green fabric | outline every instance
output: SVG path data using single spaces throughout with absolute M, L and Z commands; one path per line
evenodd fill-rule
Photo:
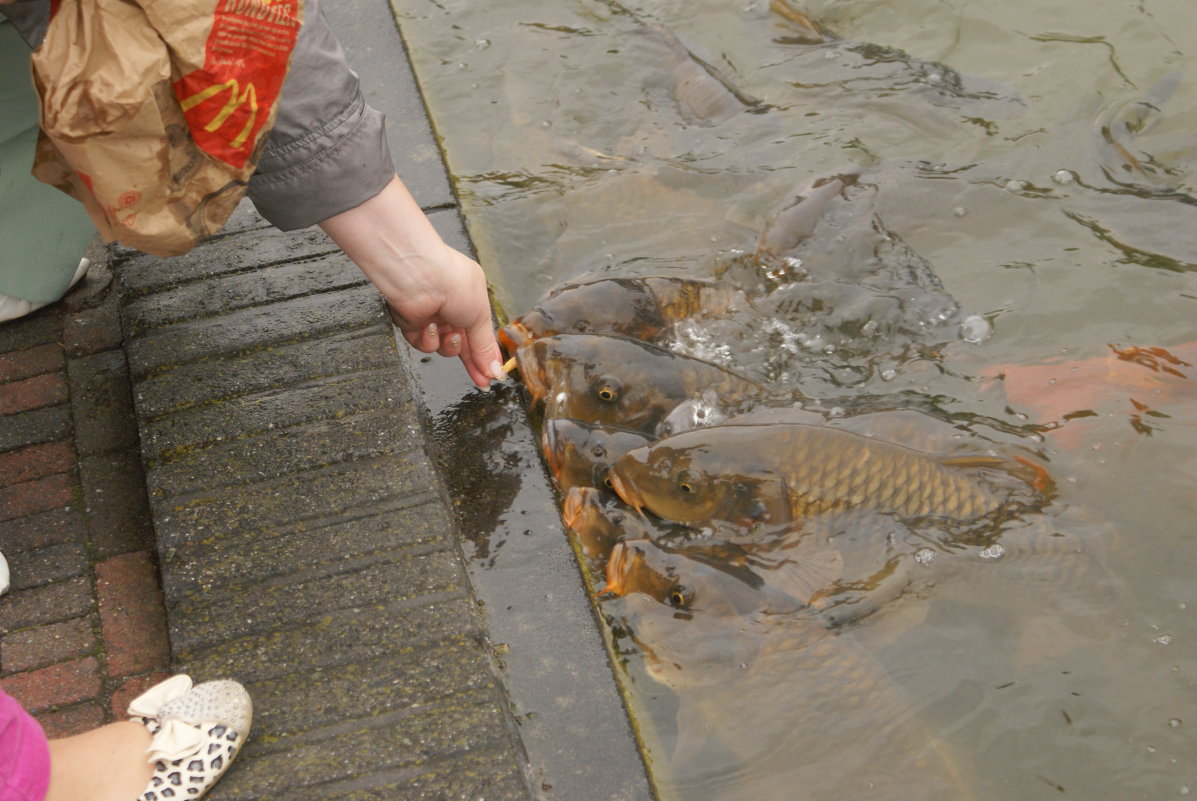
M 37 100 L 30 76 L 29 49 L 10 23 L 0 18 L 0 294 L 37 302 L 54 302 L 63 296 L 85 251 L 97 234 L 81 203 L 40 182 L 30 175 L 38 124 Z

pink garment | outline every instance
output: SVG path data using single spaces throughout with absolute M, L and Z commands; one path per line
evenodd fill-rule
M 47 739 L 41 725 L 15 700 L 0 688 L 0 801 L 43 801 L 48 788 L 50 775 L 50 757 Z

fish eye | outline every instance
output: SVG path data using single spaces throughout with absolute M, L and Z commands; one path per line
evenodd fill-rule
M 602 459 L 607 456 L 607 452 L 604 446 L 600 445 L 595 445 L 592 450 L 592 456 L 597 459 Z
M 609 403 L 615 402 L 619 398 L 622 388 L 619 382 L 611 378 L 601 378 L 596 385 L 595 393 L 600 400 Z
M 573 329 L 579 333 L 588 333 L 591 329 L 591 322 L 585 319 L 579 319 L 573 325 Z
M 667 600 L 670 606 L 677 609 L 687 609 L 693 601 L 693 594 L 689 589 L 682 585 L 676 585 L 667 592 Z
M 696 494 L 699 488 L 698 479 L 700 477 L 693 472 L 688 470 L 683 470 L 678 473 L 677 478 L 677 487 L 683 494 L 690 495 Z

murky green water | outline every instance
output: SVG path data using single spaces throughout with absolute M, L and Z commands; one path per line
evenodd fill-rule
M 1197 580 L 1197 388 L 1197 248 L 1197 22 L 1187 0 L 1114 0 L 1048 5 L 1023 1 L 811 2 L 801 8 L 837 38 L 832 43 L 802 43 L 803 30 L 759 0 L 640 0 L 622 5 L 598 0 L 393 0 L 482 261 L 507 316 L 518 316 L 560 282 L 592 274 L 718 274 L 767 294 L 754 315 L 683 336 L 680 349 L 818 397 L 890 399 L 889 408 L 918 407 L 987 442 L 1022 446 L 1047 464 L 1059 491 L 1043 515 L 1006 534 L 1008 544 L 1066 541 L 1063 548 L 1030 547 L 1034 558 L 966 562 L 951 578 L 929 580 L 853 630 L 850 648 L 806 651 L 803 664 L 785 648 L 697 692 L 656 683 L 629 638 L 620 637 L 632 700 L 663 796 L 687 799 L 833 797 L 868 763 L 887 766 L 852 797 L 1165 799 L 1197 790 Z M 940 319 L 929 301 L 905 319 L 865 302 L 895 287 L 841 290 L 833 269 L 899 246 L 925 260 L 959 310 Z M 820 179 L 855 171 L 863 188 L 851 203 L 825 205 L 818 249 L 770 274 L 751 255 L 778 208 Z M 635 602 L 616 598 L 602 607 L 618 623 Z M 684 654 L 696 658 L 701 637 L 691 634 Z

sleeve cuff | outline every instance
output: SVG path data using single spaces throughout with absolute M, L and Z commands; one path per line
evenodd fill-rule
M 250 181 L 247 194 L 264 218 L 281 230 L 293 230 L 308 227 L 357 206 L 378 194 L 394 177 L 395 171 L 386 138 L 383 114 L 367 105 L 359 93 L 349 107 L 330 124 L 304 138 L 277 149 L 268 149 Z

